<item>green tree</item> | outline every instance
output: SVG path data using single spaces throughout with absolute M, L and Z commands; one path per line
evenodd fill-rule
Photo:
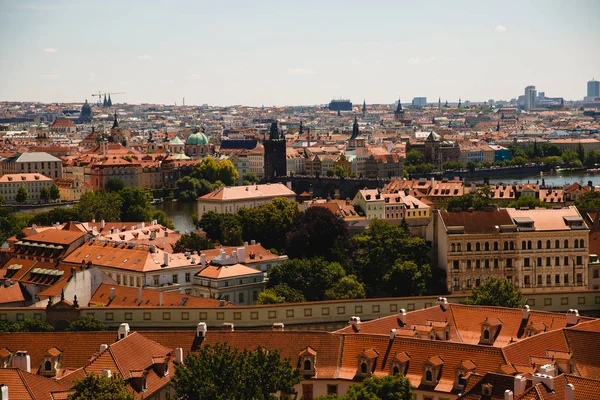
M 446 206 L 447 210 L 451 211 L 458 209 L 465 211 L 471 208 L 477 211 L 482 211 L 489 207 L 495 207 L 496 205 L 492 197 L 490 186 L 484 186 L 479 188 L 474 192 L 465 194 L 461 196 L 453 197 L 449 200 Z
M 44 186 L 40 191 L 40 199 L 45 202 L 49 202 L 50 200 L 50 189 L 46 186 Z
M 94 317 L 95 316 L 82 315 L 77 319 L 71 322 L 65 331 L 105 331 L 109 329 L 104 322 Z
M 75 380 L 73 388 L 76 391 L 68 396 L 68 400 L 134 400 L 135 396 L 126 388 L 126 382 L 120 376 L 116 375 L 109 377 L 91 373 L 80 379 Z
M 551 208 L 551 204 L 548 204 L 533 196 L 521 195 L 518 200 L 512 202 L 507 206 L 509 207 L 518 209 L 522 207 L 527 207 L 531 209 L 535 209 L 536 207 L 545 208 Z
M 298 303 L 307 301 L 304 295 L 300 290 L 291 287 L 284 283 L 285 284 L 279 284 L 271 288 L 264 290 L 269 293 L 266 296 L 263 300 L 264 301 L 270 298 L 274 299 L 279 302 L 279 298 L 283 299 L 283 302 L 290 303 Z
M 462 163 L 458 161 L 447 161 L 449 162 L 444 162 L 442 165 L 442 169 L 445 170 L 460 170 L 464 167 Z
M 207 157 L 199 163 L 195 165 L 190 175 L 190 177 L 198 179 L 204 179 L 212 183 L 216 182 L 218 180 L 219 172 L 219 165 L 217 161 L 211 157 Z
M 4 198 L 2 194 L 0 192 L 0 206 L 4 204 Z
M 545 157 L 542 161 L 545 162 L 543 163 L 552 169 L 554 169 L 562 165 L 563 161 L 562 157 L 558 156 L 547 156 L 549 157 Z
M 211 192 L 219 187 L 223 186 L 220 181 L 214 184 L 205 179 L 198 179 L 190 176 L 186 176 L 179 179 L 176 183 L 175 197 L 180 201 L 191 202 L 196 200 L 196 198 L 202 196 Z
M 315 301 L 324 300 L 326 291 L 330 289 L 340 280 L 345 276 L 345 272 L 342 266 L 336 262 L 329 262 L 322 258 L 312 258 L 310 259 L 297 259 L 287 260 L 281 264 L 275 266 L 269 271 L 267 288 L 276 288 L 281 285 L 285 285 L 300 292 L 307 301 Z M 277 293 L 279 296 L 283 293 Z
M 214 247 L 211 242 L 206 238 L 193 232 L 192 233 L 183 235 L 178 239 L 173 248 L 173 252 L 179 253 L 189 251 L 196 251 L 200 252 L 203 250 L 215 248 Z
M 250 399 L 263 400 L 276 398 L 275 393 L 279 392 L 288 393 L 295 393 L 293 386 L 301 382 L 300 370 L 293 368 L 289 359 L 282 359 L 279 350 L 267 350 L 260 346 L 255 350 L 240 350 L 232 348 L 227 344 L 218 343 L 214 346 L 210 345 L 201 346 L 198 352 L 191 352 L 185 359 L 184 364 L 176 366 L 176 371 L 171 381 L 176 392 L 176 397 L 182 399 L 241 400 Z
M 366 379 L 360 384 L 351 385 L 348 389 L 347 394 L 341 398 L 344 400 L 374 400 L 378 399 L 387 400 L 413 400 L 415 397 L 414 388 L 406 378 L 399 374 L 397 375 L 390 375 L 382 377 L 378 377 L 374 376 Z
M 90 221 L 94 219 L 98 221 L 103 220 L 107 222 L 119 222 L 121 217 L 121 211 L 123 202 L 123 198 L 118 193 L 102 191 L 94 191 L 92 192 L 88 192 L 82 195 L 77 206 L 77 210 L 80 220 L 85 221 Z
M 568 166 L 571 167 L 575 164 L 576 164 L 576 161 L 579 161 L 579 157 L 577 153 L 571 150 L 566 150 L 562 155 L 563 162 Z
M 50 188 L 50 196 L 51 200 L 56 201 L 60 199 L 61 195 L 60 196 L 60 191 L 57 185 L 55 184 L 53 184 Z
M 198 223 L 199 226 L 206 232 L 207 236 L 210 240 L 218 242 L 223 245 L 240 245 L 243 243 L 242 232 L 242 227 L 239 218 L 236 214 L 217 213 L 210 211 L 205 213 L 204 213 Z
M 22 204 L 26 202 L 28 198 L 28 192 L 24 185 L 20 185 L 17 191 L 17 193 L 15 199 L 17 202 Z
M 599 158 L 600 158 L 600 152 L 599 152 L 595 150 L 590 150 L 587 154 L 584 161 L 584 165 L 589 168 L 594 168 L 597 163 Z
M 336 177 L 343 178 L 347 177 L 347 175 L 348 175 L 346 170 L 343 166 L 339 165 L 338 165 L 334 168 L 333 173 Z
M 518 156 L 516 157 L 511 158 L 511 161 L 513 165 L 521 166 L 526 164 L 530 162 L 529 158 Z
M 243 184 L 246 185 L 250 185 L 256 183 L 257 183 L 260 181 L 256 174 L 252 172 L 248 172 L 243 178 Z
M 28 214 L 16 214 L 12 212 L 10 208 L 0 207 L 0 247 L 6 240 L 13 235 L 20 233 L 22 229 L 26 227 L 29 223 L 31 219 L 32 215 Z
M 78 207 L 57 207 L 53 208 L 46 212 L 35 214 L 31 220 L 31 224 L 34 224 L 42 226 L 48 226 L 58 222 L 58 223 L 62 223 L 75 220 L 82 220 L 79 218 Z
M 218 174 L 217 181 L 223 182 L 227 186 L 234 185 L 238 178 L 239 174 L 230 160 L 220 160 L 218 163 Z
M 136 222 L 145 221 L 151 221 L 152 215 L 152 209 L 149 198 L 144 191 L 136 188 L 125 187 L 125 188 L 119 191 L 118 195 L 122 200 L 120 215 L 120 221 L 132 221 Z
M 577 154 L 579 161 L 583 163 L 585 159 L 585 151 L 583 146 L 581 142 L 579 142 L 577 146 Z
M 158 222 L 157 223 L 170 229 L 175 229 L 175 225 L 173 221 L 169 218 L 168 218 L 166 213 L 164 211 L 160 210 L 154 210 L 152 214 L 152 220 L 156 220 Z
M 350 262 L 347 255 L 352 253 L 352 244 L 346 222 L 327 208 L 317 206 L 310 207 L 305 211 L 301 213 L 297 223 L 288 235 L 287 253 L 290 258 L 305 258 L 322 257 L 329 261 L 338 262 L 347 267 Z
M 115 178 L 111 178 L 106 182 L 105 189 L 108 191 L 114 192 L 118 192 L 125 188 L 125 184 L 122 180 Z
M 285 303 L 286 301 L 285 297 L 278 295 L 274 289 L 266 289 L 262 292 L 258 294 L 257 305 L 270 304 L 278 304 Z M 2 332 L 1 327 L 0 332 Z
M 466 166 L 469 171 L 472 172 L 476 169 L 478 165 L 475 162 L 469 161 Z
M 343 277 L 329 288 L 325 292 L 325 300 L 336 300 L 359 299 L 365 298 L 366 296 L 364 285 L 357 280 L 356 276 L 352 275 L 348 275 Z
M 332 169 L 328 169 L 326 172 L 326 176 L 329 177 L 333 177 L 334 175 L 334 171 Z
M 466 298 L 462 301 L 463 304 L 476 305 L 494 306 L 516 308 L 520 308 L 524 306 L 526 302 L 526 299 L 521 291 L 515 287 L 512 283 L 505 279 L 492 277 L 485 280 L 480 287 L 473 289 L 470 296 Z
M 405 161 L 405 165 L 408 166 L 413 166 L 425 163 L 425 159 L 424 155 L 421 151 L 414 149 L 406 153 Z
M 54 332 L 54 327 L 49 323 L 45 321 L 34 319 L 34 320 L 25 317 L 25 321 L 17 322 L 13 323 L 9 330 L 12 332 Z
M 574 204 L 577 208 L 581 209 L 592 208 L 600 208 L 600 191 L 589 191 L 582 196 L 577 199 Z

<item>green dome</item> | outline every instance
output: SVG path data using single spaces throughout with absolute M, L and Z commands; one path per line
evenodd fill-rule
M 48 126 L 42 122 L 37 126 L 38 131 L 39 130 L 43 130 L 48 128 Z
M 187 140 L 186 141 L 186 145 L 207 145 L 209 142 L 207 137 L 201 132 L 196 132 L 189 136 Z

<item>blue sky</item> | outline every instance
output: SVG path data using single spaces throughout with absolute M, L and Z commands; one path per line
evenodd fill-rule
M 151 0 L 57 1 L 1 0 L 0 5 L 0 100 L 59 102 L 92 100 L 91 93 L 99 91 L 127 92 L 112 99 L 119 102 L 180 104 L 184 96 L 187 104 L 306 105 L 327 103 L 331 98 L 349 98 L 354 102 L 391 103 L 399 97 L 406 103 L 416 96 L 427 96 L 429 101 L 466 99 L 474 101 L 509 99 L 522 94 L 525 86 L 532 84 L 549 96 L 562 96 L 569 100 L 585 97 L 586 82 L 594 77 L 600 80 L 600 0 L 556 1 L 379 1 L 280 0 L 276 1 L 165 1 Z

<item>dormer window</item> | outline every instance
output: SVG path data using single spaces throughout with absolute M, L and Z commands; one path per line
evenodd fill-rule
M 433 356 L 428 358 L 423 365 L 422 382 L 424 384 L 433 385 L 437 385 L 442 367 L 443 367 L 444 361 L 441 357 L 437 356 Z
M 485 317 L 487 318 L 481 323 L 481 334 L 479 344 L 493 345 L 494 342 L 500 331 L 502 327 L 502 321 L 498 318 L 489 318 Z
M 428 382 L 432 382 L 433 380 L 433 374 L 431 370 L 427 370 L 426 373 L 425 381 L 426 380 Z
M 399 367 L 396 364 L 394 367 L 393 365 L 392 371 L 392 375 L 395 376 L 399 375 L 400 371 Z
M 305 378 L 313 377 L 317 374 L 316 365 L 316 360 L 317 352 L 309 346 L 299 353 L 299 364 L 302 368 L 302 373 Z
M 367 363 L 363 361 L 361 364 L 360 371 L 360 373 L 366 375 L 368 372 L 368 367 Z
M 490 334 L 489 329 L 484 329 L 483 334 L 484 340 L 489 340 L 490 338 Z
M 377 351 L 373 349 L 365 350 L 358 356 L 358 363 L 357 376 L 361 378 L 365 378 L 370 377 L 375 369 L 377 359 L 379 355 Z
M 310 360 L 309 359 L 305 359 L 307 360 L 304 360 L 304 371 L 310 371 L 312 368 L 312 364 Z
M 48 372 L 52 370 L 52 365 L 51 361 L 47 360 L 46 360 L 44 364 L 44 371 Z

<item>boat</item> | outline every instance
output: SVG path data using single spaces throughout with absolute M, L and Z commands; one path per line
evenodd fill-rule
M 151 200 L 151 204 L 159 204 L 164 202 L 164 199 L 162 198 L 156 198 Z

